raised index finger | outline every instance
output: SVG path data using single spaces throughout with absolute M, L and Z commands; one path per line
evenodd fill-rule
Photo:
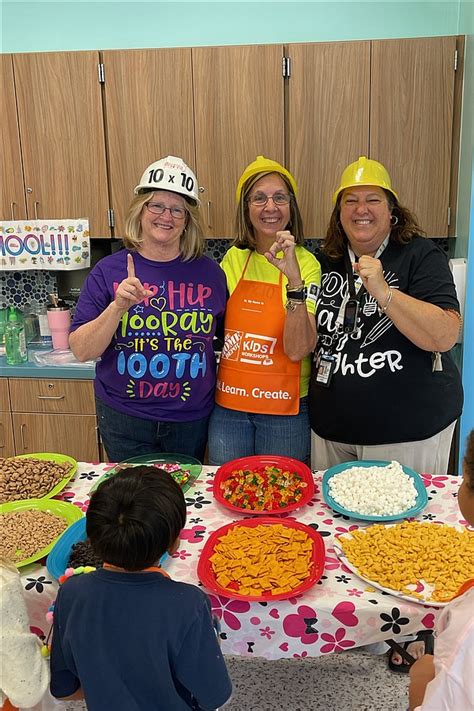
M 135 276 L 134 262 L 132 254 L 129 253 L 127 256 L 127 274 L 129 278 L 134 278 Z

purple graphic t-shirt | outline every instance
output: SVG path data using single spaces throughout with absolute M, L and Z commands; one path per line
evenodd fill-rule
M 158 262 L 147 259 L 132 251 L 136 275 L 145 288 L 153 292 L 149 298 L 132 307 L 124 314 L 111 342 L 96 365 L 95 391 L 97 396 L 108 405 L 122 413 L 151 420 L 172 421 L 192 421 L 208 415 L 213 409 L 216 369 L 213 341 L 218 321 L 223 318 L 226 302 L 226 285 L 224 272 L 208 256 L 185 262 L 180 257 L 168 262 Z M 82 289 L 71 330 L 97 318 L 112 301 L 116 290 L 121 281 L 127 277 L 128 250 L 124 249 L 99 261 L 91 271 Z

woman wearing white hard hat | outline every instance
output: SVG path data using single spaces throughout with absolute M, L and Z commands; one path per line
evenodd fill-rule
M 70 347 L 79 360 L 100 359 L 96 366 L 95 389 L 100 432 L 109 460 L 118 461 L 150 453 L 177 452 L 202 459 L 205 451 L 209 416 L 213 408 L 216 370 L 213 341 L 217 325 L 223 318 L 226 301 L 225 275 L 216 263 L 203 255 L 204 238 L 201 220 L 196 176 L 181 158 L 169 156 L 148 166 L 135 190 L 125 223 L 124 249 L 103 259 L 92 269 L 81 292 L 70 334 Z
M 376 161 L 362 157 L 346 168 L 333 198 L 335 204 L 324 243 L 321 259 L 323 274 L 317 314 L 318 339 L 310 389 L 310 415 L 312 430 L 312 466 L 322 469 L 350 460 L 395 460 L 420 472 L 443 474 L 447 471 L 451 441 L 456 421 L 461 412 L 463 396 L 459 372 L 448 351 L 454 346 L 460 329 L 460 313 L 453 280 L 445 254 L 433 241 L 426 239 L 415 218 L 400 202 L 385 167 Z
M 209 459 L 211 464 L 218 465 L 239 457 L 257 454 L 287 455 L 303 461 L 309 461 L 310 447 L 310 432 L 307 404 L 310 363 L 309 354 L 315 346 L 316 334 L 314 317 L 317 292 L 320 281 L 320 267 L 315 257 L 302 246 L 304 241 L 302 222 L 296 199 L 297 185 L 291 173 L 275 161 L 259 156 L 244 170 L 237 187 L 236 239 L 222 261 L 230 294 L 225 319 L 225 339 L 217 377 L 216 406 L 211 418 L 209 433 Z

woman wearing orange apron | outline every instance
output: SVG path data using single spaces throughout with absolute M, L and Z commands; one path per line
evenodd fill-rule
M 277 162 L 259 156 L 244 170 L 237 187 L 236 239 L 222 261 L 230 295 L 226 308 L 224 345 L 217 376 L 216 405 L 209 426 L 209 463 L 218 465 L 238 457 L 260 454 L 272 454 L 290 456 L 303 461 L 309 461 L 310 433 L 307 406 L 310 365 L 309 355 L 316 342 L 315 310 L 320 281 L 320 266 L 315 257 L 302 246 L 304 241 L 302 222 L 296 199 L 297 187 L 293 175 Z

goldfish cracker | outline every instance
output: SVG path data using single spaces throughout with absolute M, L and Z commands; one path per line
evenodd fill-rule
M 363 530 L 354 531 L 351 539 L 340 538 L 340 543 L 349 560 L 358 570 L 360 574 L 388 588 L 401 591 L 405 594 L 422 599 L 423 596 L 410 590 L 408 586 L 417 584 L 421 579 L 434 588 L 429 601 L 447 601 L 453 597 L 461 584 L 474 576 L 474 534 L 466 530 L 461 531 L 446 525 L 406 521 L 391 527 L 376 525 Z

